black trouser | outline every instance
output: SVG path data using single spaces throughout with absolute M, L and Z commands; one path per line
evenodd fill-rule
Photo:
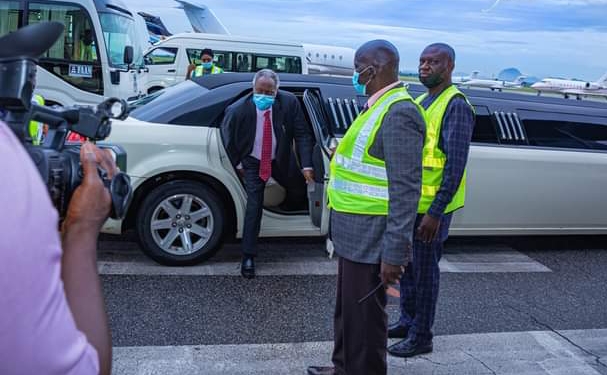
M 249 156 L 242 160 L 242 165 L 244 172 L 244 181 L 247 198 L 246 208 L 244 221 L 242 243 L 242 250 L 245 255 L 257 256 L 257 239 L 259 234 L 263 208 L 264 192 L 266 183 L 259 176 L 259 172 L 260 160 Z M 275 162 L 272 162 L 272 174 L 275 175 Z
M 408 265 L 407 270 L 402 276 L 400 282 L 400 300 L 401 314 L 399 322 L 403 326 L 409 327 L 409 335 L 414 335 L 423 342 L 430 342 L 433 338 L 432 327 L 434 322 L 439 291 L 440 275 L 439 262 L 442 256 L 444 242 L 447 240 L 449 227 L 451 222 L 452 214 L 446 214 L 441 219 L 439 231 L 435 239 L 429 243 L 424 243 L 414 236 L 412 260 Z M 415 228 L 420 225 L 423 215 L 419 214 L 416 219 Z
M 387 301 L 386 292 L 383 287 L 359 305 L 358 301 L 375 288 L 380 282 L 380 265 L 356 263 L 340 257 L 338 264 L 337 293 L 334 321 L 334 348 L 332 360 L 339 375 L 383 375 L 387 373 L 386 351 L 387 341 L 387 316 L 385 309 Z
M 259 171 L 260 161 L 252 156 L 248 156 L 242 160 L 242 165 L 244 172 L 244 178 L 245 188 L 247 195 L 247 202 L 243 229 L 242 248 L 245 255 L 257 256 L 257 240 L 260 230 L 261 219 L 263 211 L 264 192 L 266 183 L 259 176 Z M 280 169 L 276 160 L 272 160 L 272 176 L 286 191 L 285 205 L 297 205 L 303 200 L 305 203 L 306 195 L 306 185 L 302 175 L 295 164 L 291 166 L 290 171 Z

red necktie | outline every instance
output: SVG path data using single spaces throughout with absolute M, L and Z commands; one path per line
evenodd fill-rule
M 268 180 L 271 175 L 272 149 L 272 133 L 271 112 L 272 111 L 268 110 L 264 112 L 264 120 L 262 142 L 261 157 L 260 161 L 259 176 L 264 182 Z

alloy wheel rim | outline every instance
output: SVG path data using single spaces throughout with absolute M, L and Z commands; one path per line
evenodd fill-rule
M 150 227 L 154 242 L 164 251 L 171 254 L 181 256 L 193 254 L 205 246 L 209 241 L 214 229 L 214 222 L 211 210 L 204 200 L 192 194 L 177 194 L 166 198 L 159 203 L 153 212 Z

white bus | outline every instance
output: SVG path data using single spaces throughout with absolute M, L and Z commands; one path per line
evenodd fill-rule
M 109 97 L 116 97 L 128 100 L 136 98 L 143 93 L 146 75 L 143 60 L 143 47 L 137 33 L 133 15 L 120 0 L 0 0 L 0 36 L 27 25 L 47 21 L 55 21 L 64 24 L 65 28 L 63 35 L 40 59 L 36 80 L 36 92 L 44 97 L 47 105 L 56 104 L 65 106 L 74 104 L 95 105 Z
M 205 48 L 211 48 L 214 53 L 214 63 L 226 72 L 255 72 L 265 68 L 269 68 L 279 73 L 291 73 L 308 74 L 308 68 L 303 44 L 283 42 L 270 41 L 247 37 L 219 34 L 193 33 L 184 33 L 174 35 L 152 46 L 145 55 L 145 63 L 149 71 L 146 92 L 150 93 L 168 87 L 185 80 L 188 64 L 200 64 L 201 51 Z

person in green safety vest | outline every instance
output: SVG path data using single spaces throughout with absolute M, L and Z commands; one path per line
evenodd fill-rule
M 443 243 L 447 238 L 453 212 L 463 207 L 465 198 L 466 176 L 465 170 L 475 119 L 473 108 L 468 101 L 465 95 L 452 84 L 452 74 L 455 64 L 455 52 L 448 44 L 434 43 L 425 48 L 420 57 L 418 70 L 421 83 L 429 90 L 415 101 L 424 108 L 424 116 L 427 124 L 423 155 L 422 193 L 418 207 L 418 215 L 416 221 L 416 231 L 413 246 L 413 262 L 408 265 L 400 283 L 400 319 L 389 326 L 388 336 L 394 338 L 398 337 L 405 338 L 389 347 L 388 352 L 392 355 L 400 357 L 409 357 L 433 351 L 432 331 L 439 289 L 440 270 L 439 263 L 443 250 Z
M 93 48 L 93 37 L 91 29 L 85 29 L 81 36 L 79 48 L 79 60 L 84 61 L 95 61 L 95 56 Z
M 204 75 L 213 74 L 219 74 L 224 72 L 223 69 L 217 66 L 213 62 L 214 54 L 212 50 L 208 48 L 206 48 L 201 51 L 201 64 L 199 65 L 191 64 L 188 68 L 186 79 L 201 77 Z
M 338 259 L 337 293 L 334 320 L 335 339 L 332 360 L 335 367 L 308 367 L 308 375 L 348 374 L 352 375 L 387 374 L 387 322 L 385 309 L 387 301 L 386 286 L 398 282 L 406 264 L 410 261 L 415 218 L 419 199 L 422 175 L 422 156 L 425 126 L 420 107 L 416 104 L 399 78 L 399 54 L 395 46 L 385 40 L 374 40 L 366 43 L 355 52 L 353 86 L 359 95 L 369 97 L 364 109 L 348 129 L 335 151 L 330 164 L 330 174 L 327 193 L 331 209 L 330 234 Z
M 42 143 L 44 127 L 43 123 L 36 121 L 30 121 L 28 131 L 30 137 L 33 145 L 39 145 Z M 32 103 L 42 106 L 45 105 L 45 101 L 43 97 L 39 94 L 35 94 L 32 98 Z

